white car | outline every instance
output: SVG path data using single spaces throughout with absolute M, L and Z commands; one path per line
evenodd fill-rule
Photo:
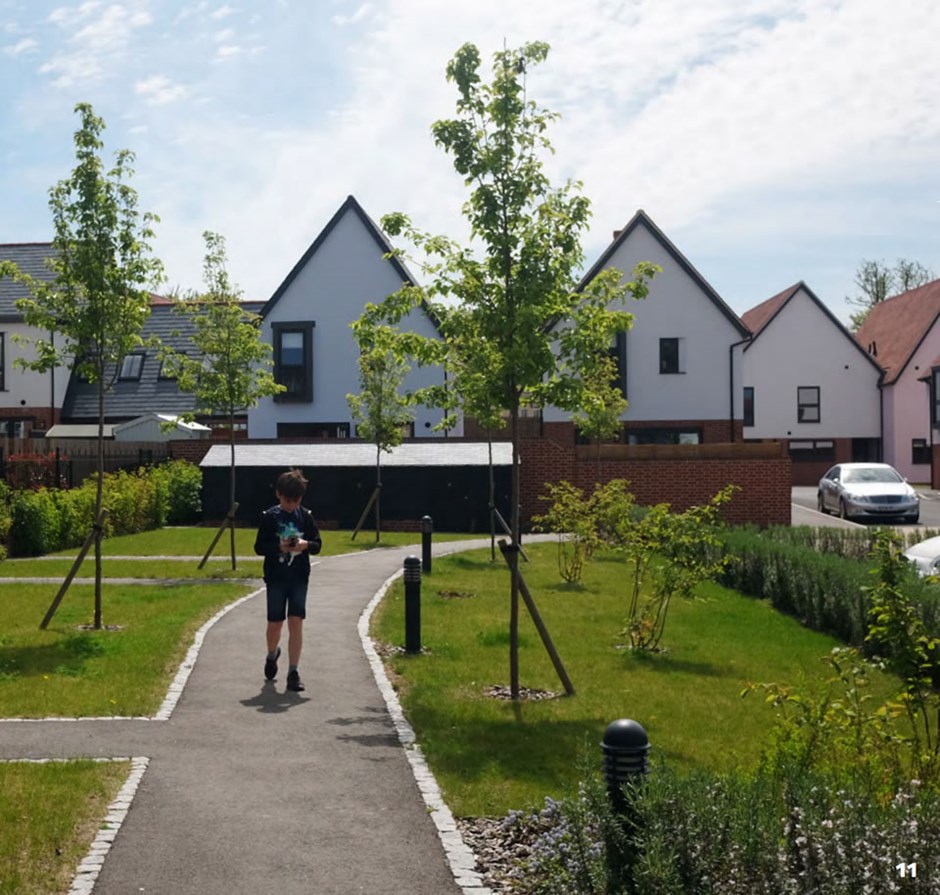
M 836 512 L 843 518 L 857 520 L 892 519 L 915 525 L 919 520 L 919 499 L 917 493 L 905 479 L 890 465 L 882 463 L 863 463 L 849 462 L 833 466 L 818 483 L 817 508 L 821 513 Z
M 923 576 L 933 576 L 940 575 L 940 537 L 932 537 L 915 544 L 904 551 L 904 555 L 915 565 L 919 574 Z

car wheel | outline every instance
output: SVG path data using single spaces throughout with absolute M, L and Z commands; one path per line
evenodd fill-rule
M 822 514 L 828 515 L 828 511 L 825 505 L 823 495 L 821 491 L 817 495 L 817 511 Z

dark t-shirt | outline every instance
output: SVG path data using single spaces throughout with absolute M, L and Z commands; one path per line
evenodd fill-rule
M 264 557 L 264 581 L 289 582 L 309 579 L 310 564 L 309 556 L 320 553 L 322 545 L 320 534 L 311 512 L 302 506 L 291 512 L 285 511 L 279 506 L 273 506 L 263 513 L 254 545 L 255 553 Z M 292 536 L 306 540 L 310 543 L 307 550 L 297 555 L 280 552 L 280 540 Z

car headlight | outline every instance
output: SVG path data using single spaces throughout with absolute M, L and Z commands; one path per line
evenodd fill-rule
M 869 502 L 869 497 L 862 494 L 858 494 L 850 492 L 845 492 L 845 499 L 855 502 Z

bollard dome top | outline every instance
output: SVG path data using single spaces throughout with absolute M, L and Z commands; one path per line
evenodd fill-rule
M 639 749 L 650 746 L 647 733 L 641 724 L 631 719 L 619 719 L 610 723 L 605 730 L 601 747 L 617 749 Z

